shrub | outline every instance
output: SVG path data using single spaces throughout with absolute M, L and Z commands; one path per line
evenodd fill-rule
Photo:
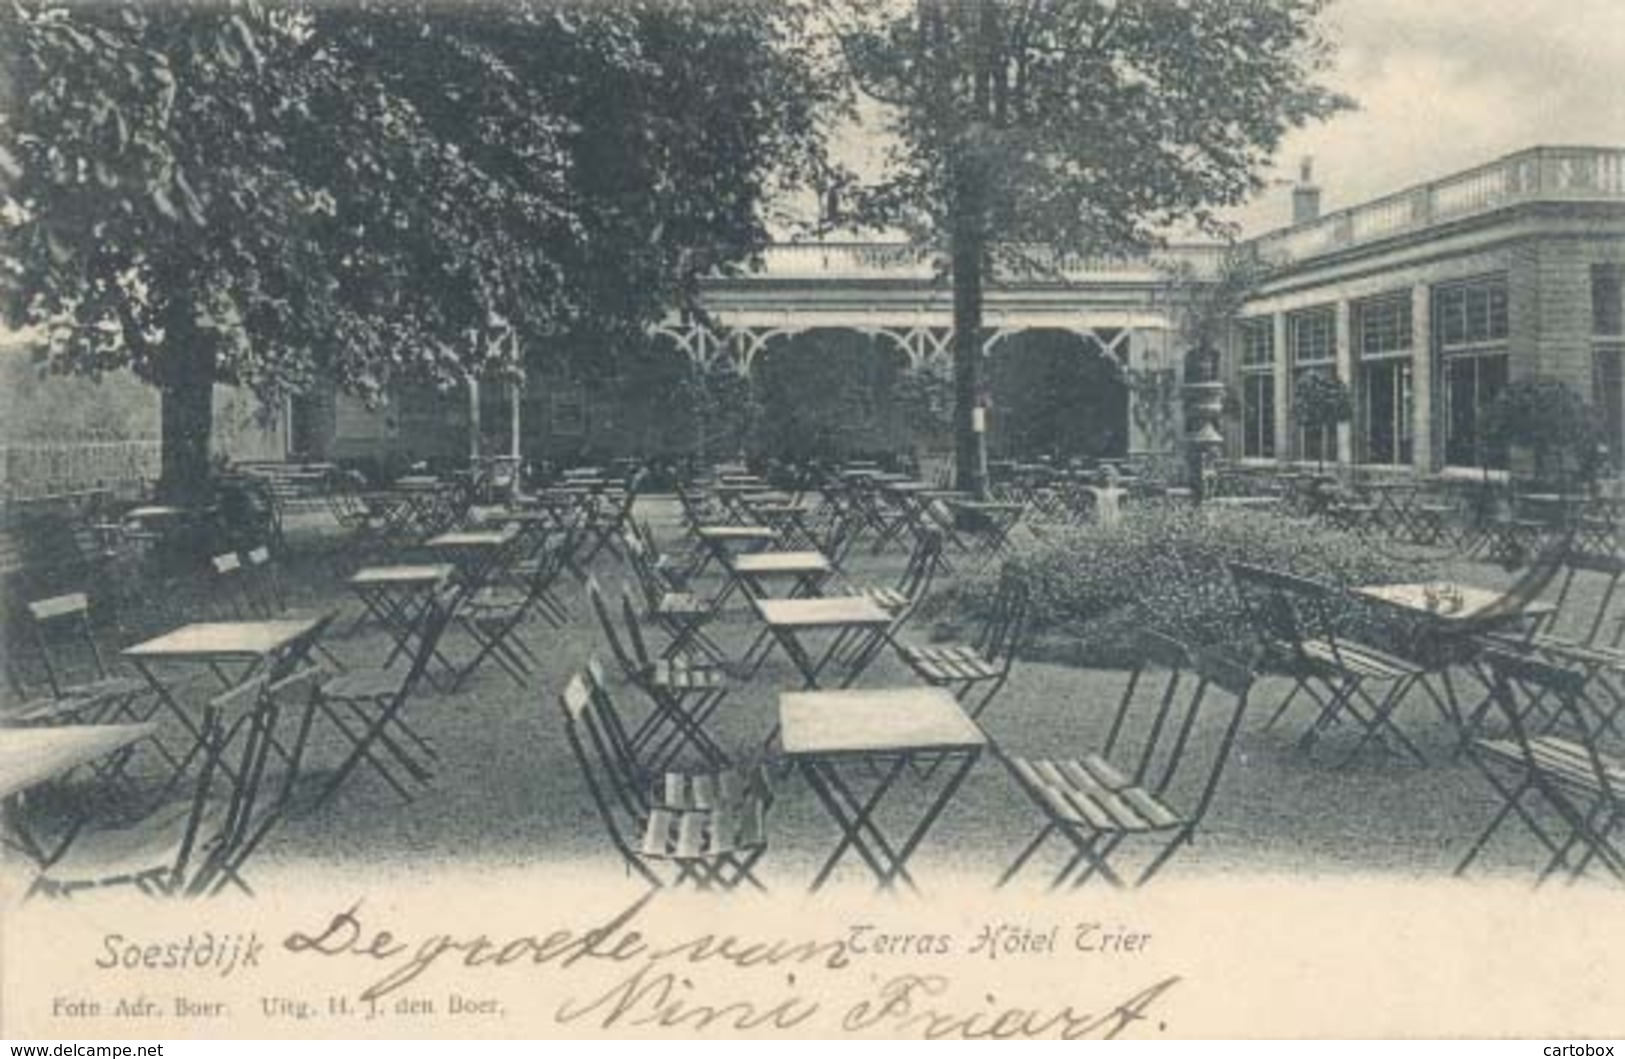
M 1232 642 L 1245 637 L 1245 623 L 1224 565 L 1232 560 L 1267 566 L 1345 586 L 1421 579 L 1419 560 L 1403 557 L 1356 536 L 1269 512 L 1146 502 L 1130 510 L 1119 526 L 1081 526 L 1018 547 L 1002 567 L 964 578 L 936 597 L 926 614 L 955 623 L 979 620 L 991 605 L 1000 576 L 1024 579 L 1031 595 L 1031 629 L 1039 639 L 1070 638 L 1069 660 L 1092 665 L 1116 665 L 1132 658 L 1136 630 L 1149 625 L 1193 643 Z

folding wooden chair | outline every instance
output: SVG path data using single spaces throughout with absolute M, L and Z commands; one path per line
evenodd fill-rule
M 896 582 L 890 585 L 867 583 L 847 586 L 846 594 L 863 595 L 871 599 L 884 610 L 894 614 L 912 607 L 924 597 L 941 565 L 943 538 L 939 532 L 926 530 L 919 533 L 907 564 Z
M 1625 811 L 1625 762 L 1618 739 L 1609 741 L 1582 703 L 1588 678 L 1586 672 L 1491 648 L 1482 656 L 1492 675 L 1492 698 L 1507 729 L 1500 737 L 1474 739 L 1469 757 L 1504 801 L 1502 806 L 1456 867 L 1456 875 L 1465 873 L 1505 822 L 1515 814 L 1549 855 L 1536 880 L 1538 885 L 1561 873 L 1571 883 L 1584 875 L 1593 864 L 1600 864 L 1614 879 L 1625 881 L 1625 856 L 1615 834 Z M 1545 734 L 1538 733 L 1533 722 L 1546 714 Z M 1533 794 L 1537 806 L 1527 804 Z
M 1453 711 L 1438 699 L 1421 666 L 1345 635 L 1341 628 L 1349 609 L 1344 595 L 1331 587 L 1296 575 L 1242 563 L 1229 563 L 1229 572 L 1244 612 L 1262 650 L 1263 665 L 1292 679 L 1293 686 L 1264 727 L 1273 727 L 1302 693 L 1318 708 L 1315 716 L 1298 741 L 1306 751 L 1331 727 L 1350 717 L 1362 728 L 1361 736 L 1337 767 L 1348 766 L 1374 739 L 1392 740 L 1419 762 L 1426 762 L 1421 752 L 1393 721 L 1394 713 L 1412 688 L 1422 687 L 1449 723 L 1458 723 Z M 1383 689 L 1373 696 L 1371 687 Z
M 151 718 L 160 706 L 149 687 L 141 678 L 117 674 L 107 663 L 91 623 L 88 596 L 82 591 L 30 602 L 27 606 L 31 634 L 45 688 L 35 691 L 23 685 L 17 666 L 7 666 L 23 693 L 19 701 L 0 710 L 0 725 L 142 722 Z M 106 778 L 119 779 L 138 746 L 149 744 L 172 768 L 177 760 L 157 734 L 97 765 L 95 770 Z
M 524 625 L 534 613 L 547 610 L 550 591 L 563 567 L 562 559 L 555 553 L 531 566 L 520 587 L 499 583 L 486 586 L 470 593 L 456 618 L 478 647 L 474 656 L 456 672 L 453 683 L 453 691 L 488 659 L 494 659 L 502 670 L 521 687 L 525 687 L 529 678 L 542 661 L 521 636 Z
M 443 634 L 463 600 L 464 589 L 441 589 L 420 611 L 410 638 L 416 645 L 409 668 L 353 668 L 319 685 L 312 710 L 307 712 L 296 741 L 299 748 L 307 745 L 311 724 L 318 713 L 326 717 L 350 744 L 350 751 L 317 799 L 318 806 L 330 799 L 360 763 L 365 762 L 405 801 L 412 801 L 412 794 L 391 771 L 388 761 L 392 761 L 416 781 L 425 784 L 433 778 L 430 767 L 416 755 L 435 761 L 439 755 L 431 743 L 406 721 L 405 708 L 423 680 Z
M 679 587 L 657 564 L 642 535 L 632 532 L 627 534 L 625 544 L 627 555 L 645 602 L 645 613 L 664 628 L 670 639 L 660 655 L 666 659 L 687 654 L 692 649 L 697 649 L 717 664 L 726 661 L 726 653 L 704 629 L 717 615 L 717 609 L 691 592 Z
M 211 557 L 210 566 L 212 573 L 208 583 L 210 612 L 219 620 L 244 620 L 261 616 L 249 582 L 249 575 L 236 552 L 226 552 Z
M 949 688 L 961 702 L 966 702 L 972 719 L 977 719 L 1007 682 L 1018 653 L 1024 645 L 1029 594 L 1025 584 L 1013 578 L 1007 578 L 1002 583 L 990 614 L 972 644 L 921 644 L 892 640 L 899 656 L 914 672 L 931 685 Z
M 1012 756 L 994 742 L 993 751 L 1044 818 L 1043 826 L 997 881 L 1001 887 L 1010 881 L 1052 837 L 1061 836 L 1071 847 L 1070 856 L 1053 878 L 1051 890 L 1069 881 L 1077 888 L 1096 876 L 1119 888 L 1125 880 L 1111 860 L 1131 838 L 1151 839 L 1154 851 L 1135 879 L 1136 887 L 1150 881 L 1180 847 L 1192 842 L 1217 790 L 1245 710 L 1252 680 L 1251 666 L 1233 656 L 1205 650 L 1198 651 L 1153 632 L 1142 633 L 1140 661 L 1130 675 L 1105 739 L 1098 750 L 1073 758 Z M 1217 710 L 1212 700 L 1227 696 L 1232 701 L 1216 735 L 1206 730 L 1194 740 L 1198 721 Z
M 203 850 L 204 857 L 186 887 L 187 894 L 212 897 L 230 886 L 248 895 L 255 893 L 243 875 L 249 860 L 285 817 L 299 773 L 304 746 L 286 744 L 280 736 L 280 723 L 285 707 L 292 707 L 302 719 L 314 711 L 316 690 L 326 674 L 319 666 L 307 665 L 275 680 L 268 673 L 214 701 L 226 730 L 221 751 L 232 742 L 236 729 L 245 729 L 235 767 L 236 781 L 217 838 Z M 272 752 L 282 763 L 280 775 L 271 774 Z M 231 708 L 241 711 L 238 719 L 230 719 Z
M 278 564 L 269 546 L 262 544 L 242 552 L 241 557 L 250 575 L 250 585 L 259 603 L 260 612 L 266 615 L 285 614 L 288 610 L 288 598 Z
M 588 525 L 588 539 L 586 553 L 581 561 L 583 566 L 588 567 L 604 549 L 620 558 L 618 542 L 627 525 L 638 497 L 639 490 L 646 475 L 645 471 L 639 470 L 628 479 L 623 496 L 607 511 L 597 510 Z
M 682 794 L 682 807 L 654 804 L 645 778 L 612 734 L 609 722 L 580 674 L 570 678 L 559 698 L 568 742 L 606 832 L 627 870 L 655 888 L 689 883 L 701 890 L 716 888 L 730 890 L 745 882 L 762 889 L 753 869 L 766 850 L 766 800 L 752 793 L 730 799 L 690 788 Z
M 194 862 L 211 851 L 224 835 L 228 808 L 213 790 L 227 739 L 217 706 L 210 704 L 199 724 L 206 751 L 189 800 L 159 805 L 138 820 L 87 830 L 78 829 L 64 840 L 52 858 L 42 865 L 27 894 L 69 899 L 80 891 L 97 888 L 131 886 L 147 896 L 164 897 L 184 894 Z
M 865 596 L 893 617 L 883 642 L 898 643 L 902 632 L 929 592 L 931 584 L 940 565 L 942 550 L 942 535 L 932 531 L 922 531 L 907 565 L 897 581 L 892 585 L 863 584 L 846 586 L 843 594 Z M 851 660 L 851 652 L 857 650 L 855 645 L 841 647 L 842 657 Z
M 651 805 L 682 810 L 731 799 L 747 786 L 755 784 L 770 806 L 772 793 L 770 770 L 761 762 L 695 770 L 672 769 L 656 748 L 653 754 L 640 754 L 640 743 L 615 701 L 602 665 L 595 655 L 588 659 L 584 672 L 591 692 L 617 746 L 647 789 Z
M 1554 596 L 1550 600 L 1551 611 L 1541 620 L 1529 622 L 1523 631 L 1489 634 L 1482 638 L 1501 648 L 1534 655 L 1559 664 L 1577 666 L 1596 679 L 1588 681 L 1586 699 L 1601 725 L 1621 735 L 1618 719 L 1625 706 L 1625 691 L 1620 686 L 1625 673 L 1625 615 L 1615 612 L 1621 583 L 1625 575 L 1625 558 L 1571 546 L 1563 556 L 1564 569 Z
M 610 648 L 627 679 L 650 700 L 652 710 L 634 734 L 633 741 L 639 755 L 645 754 L 663 768 L 691 746 L 708 766 L 727 766 L 730 758 L 705 730 L 703 725 L 729 691 L 725 676 L 716 668 L 679 656 L 657 660 L 650 658 L 631 595 L 623 591 L 622 610 L 626 639 L 618 632 L 608 604 L 596 579 L 588 580 L 588 595 Z

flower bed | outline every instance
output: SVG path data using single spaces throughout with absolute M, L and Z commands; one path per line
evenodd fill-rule
M 1426 576 L 1417 559 L 1395 552 L 1392 546 L 1271 512 L 1158 503 L 1137 505 L 1116 527 L 1083 526 L 1020 545 L 1002 567 L 962 578 L 934 597 L 923 616 L 951 625 L 969 625 L 979 620 L 991 605 L 1000 576 L 1024 579 L 1031 595 L 1031 657 L 1079 665 L 1118 666 L 1133 659 L 1136 631 L 1149 625 L 1193 643 L 1235 642 L 1245 637 L 1245 622 L 1224 565 L 1233 561 L 1252 563 L 1344 585 L 1406 581 Z

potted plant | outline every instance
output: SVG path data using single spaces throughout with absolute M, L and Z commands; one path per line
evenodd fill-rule
M 1294 420 L 1306 431 L 1325 431 L 1351 419 L 1353 414 L 1353 401 L 1347 386 L 1341 379 L 1328 372 L 1313 371 L 1300 376 L 1295 386 L 1292 405 Z M 1317 470 L 1323 472 L 1326 445 L 1317 446 Z
M 1600 468 L 1605 433 L 1598 412 L 1562 381 L 1536 378 L 1510 383 L 1492 402 L 1481 425 L 1483 434 L 1530 451 L 1534 459 L 1534 475 L 1537 481 L 1556 485 L 1563 492 L 1571 485 L 1587 485 L 1594 480 Z

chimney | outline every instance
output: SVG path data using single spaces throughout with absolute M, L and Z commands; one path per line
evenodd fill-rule
M 1292 221 L 1294 225 L 1302 224 L 1318 219 L 1320 212 L 1320 188 L 1312 182 L 1312 157 L 1304 157 L 1301 162 L 1299 181 L 1292 189 Z

